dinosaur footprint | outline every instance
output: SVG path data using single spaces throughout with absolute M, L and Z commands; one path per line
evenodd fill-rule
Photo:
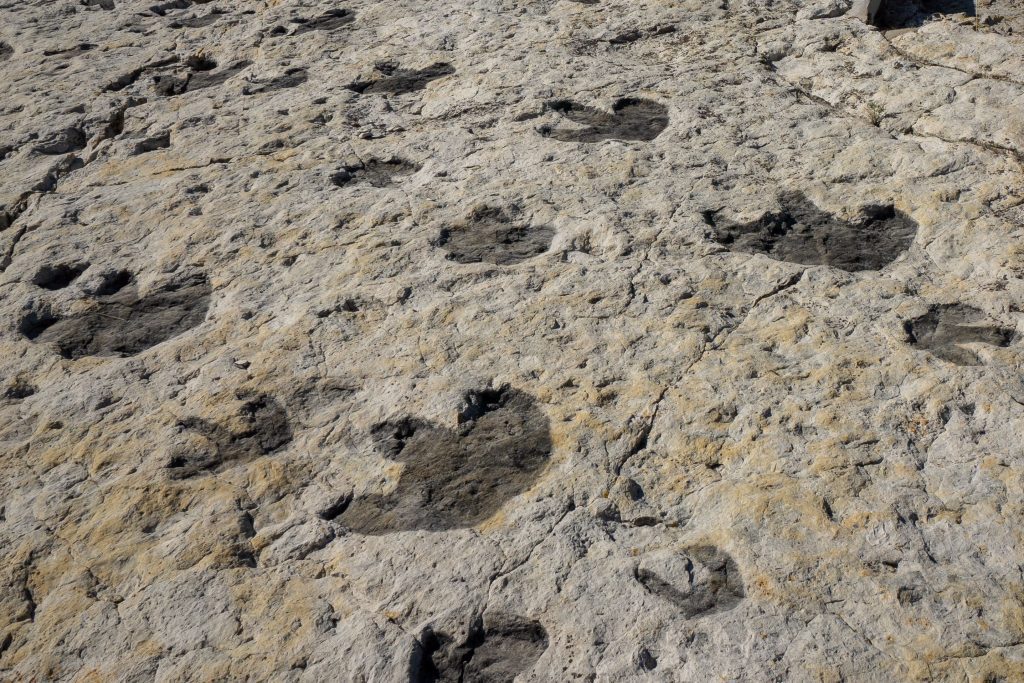
M 386 76 L 380 79 L 367 81 L 357 81 L 346 86 L 349 90 L 362 94 L 406 94 L 424 89 L 428 83 L 455 73 L 454 67 L 449 63 L 439 62 L 423 69 L 413 70 L 398 68 L 392 65 L 378 65 L 377 70 Z
M 293 31 L 292 35 L 299 35 L 314 31 L 321 31 L 330 32 L 354 22 L 355 14 L 352 10 L 341 8 L 329 10 L 315 19 L 310 20 L 300 19 L 295 21 L 301 25 Z
M 981 360 L 977 353 L 961 345 L 972 343 L 982 343 L 1003 348 L 1010 344 L 1014 336 L 1014 331 L 982 323 L 987 318 L 982 311 L 973 307 L 961 304 L 945 304 L 932 307 L 926 314 L 904 324 L 905 330 L 912 345 L 929 351 L 936 356 L 946 361 L 963 366 L 981 365 Z
M 526 490 L 540 475 L 549 458 L 552 448 L 548 420 L 530 395 L 507 387 L 468 394 L 455 430 L 414 418 L 406 418 L 377 425 L 372 431 L 378 447 L 387 458 L 405 464 L 397 486 L 391 493 L 369 495 L 355 499 L 340 516 L 340 521 L 354 531 L 374 535 L 407 530 L 442 530 L 472 526 L 489 518 L 508 500 Z
M 745 596 L 742 576 L 736 563 L 727 553 L 713 546 L 696 546 L 679 553 L 667 553 L 657 554 L 645 559 L 636 570 L 636 578 L 648 592 L 676 606 L 688 618 L 729 610 L 737 606 Z
M 542 135 L 562 141 L 592 143 L 610 139 L 619 140 L 652 141 L 667 127 L 669 120 L 667 107 L 659 103 L 639 98 L 622 98 L 615 102 L 610 113 L 567 100 L 552 101 L 547 104 L 548 108 L 561 114 L 572 121 L 585 127 L 578 129 L 543 127 L 540 131 Z
M 766 213 L 752 222 L 738 223 L 718 220 L 715 212 L 705 212 L 705 222 L 713 229 L 710 237 L 733 252 L 768 255 L 772 259 L 806 265 L 825 265 L 851 272 L 882 269 L 903 254 L 913 243 L 918 226 L 910 217 L 888 204 L 864 207 L 855 221 L 845 220 L 821 209 L 800 192 L 785 192 L 778 197 L 779 210 Z
M 511 614 L 493 614 L 484 619 L 477 618 L 470 626 L 466 639 L 459 644 L 446 634 L 429 631 L 420 639 L 422 644 L 413 658 L 410 680 L 419 683 L 452 682 L 461 681 L 476 683 L 507 683 L 532 667 L 548 647 L 549 639 L 547 632 L 539 622 Z
M 188 331 L 205 320 L 210 298 L 210 286 L 203 277 L 184 282 L 141 297 L 134 286 L 121 288 L 115 293 L 97 298 L 93 308 L 63 319 L 48 313 L 32 313 L 21 321 L 21 333 L 36 343 L 53 343 L 64 358 L 76 359 L 88 356 L 132 356 Z
M 240 393 L 237 397 L 242 402 L 230 424 L 223 424 L 196 417 L 190 417 L 180 422 L 179 426 L 182 430 L 204 436 L 208 442 L 206 448 L 192 449 L 179 449 L 166 465 L 174 478 L 188 478 L 204 472 L 215 471 L 236 463 L 245 462 L 276 452 L 291 442 L 293 436 L 287 413 L 273 396 L 263 394 L 251 396 Z
M 502 265 L 515 265 L 547 251 L 556 233 L 551 226 L 523 224 L 515 220 L 502 209 L 487 207 L 475 210 L 465 224 L 444 229 L 434 244 L 447 251 L 449 260 L 464 264 L 486 262 Z

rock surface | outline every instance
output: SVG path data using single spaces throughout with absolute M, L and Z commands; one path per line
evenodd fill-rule
M 851 0 L 529 0 L 354 0 L 341 6 L 316 0 L 0 0 L 0 679 L 12 681 L 705 681 L 1024 681 L 1024 316 L 1024 2 L 888 1 L 879 30 L 846 16 Z

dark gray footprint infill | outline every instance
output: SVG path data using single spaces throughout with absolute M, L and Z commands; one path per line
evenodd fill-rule
M 88 267 L 89 263 L 75 263 L 71 264 L 44 265 L 38 270 L 32 279 L 32 283 L 39 287 L 50 290 L 58 290 L 67 287 L 85 272 Z
M 308 73 L 305 68 L 295 67 L 287 70 L 279 76 L 264 80 L 258 81 L 250 85 L 243 88 L 242 93 L 245 96 L 270 92 L 277 90 L 293 88 L 304 84 L 308 79 Z
M 234 464 L 247 462 L 279 450 L 291 442 L 293 436 L 287 413 L 274 397 L 264 394 L 252 396 L 239 395 L 239 400 L 243 401 L 230 427 L 196 417 L 187 418 L 179 423 L 179 428 L 185 432 L 192 432 L 205 436 L 209 443 L 206 448 L 191 449 L 179 448 L 167 462 L 166 467 L 174 478 L 183 479 L 205 472 L 218 471 Z
M 648 592 L 673 604 L 688 618 L 733 609 L 745 596 L 743 582 L 738 566 L 728 554 L 713 546 L 696 546 L 688 549 L 676 557 L 641 564 L 636 571 L 636 578 Z
M 176 19 L 168 24 L 169 28 L 175 29 L 190 28 L 202 28 L 210 26 L 217 22 L 226 13 L 215 8 L 209 14 L 203 15 L 194 15 L 190 17 Z
M 715 212 L 705 212 L 705 222 L 713 229 L 710 237 L 733 252 L 766 255 L 777 260 L 806 265 L 827 265 L 851 272 L 881 269 L 902 255 L 914 241 L 918 226 L 914 221 L 891 205 L 864 207 L 856 220 L 848 221 L 822 210 L 798 191 L 778 196 L 779 210 L 768 212 L 752 222 L 736 223 L 717 220 Z
M 1014 331 L 984 322 L 988 319 L 982 310 L 963 304 L 945 304 L 933 306 L 926 314 L 903 324 L 911 345 L 926 350 L 946 361 L 963 366 L 981 365 L 982 360 L 976 353 L 962 344 L 980 343 L 998 347 L 1008 347 L 1015 337 Z
M 372 429 L 378 450 L 387 458 L 404 464 L 397 487 L 388 494 L 369 494 L 355 499 L 340 516 L 340 522 L 356 532 L 373 535 L 412 530 L 441 530 L 469 527 L 490 518 L 508 500 L 529 488 L 541 474 L 550 457 L 552 447 L 548 420 L 531 395 L 504 387 L 467 394 L 455 430 L 411 417 L 385 422 Z
M 88 356 L 132 356 L 181 334 L 205 321 L 210 298 L 210 287 L 205 280 L 195 279 L 189 282 L 140 297 L 134 286 L 125 287 L 113 295 L 97 297 L 94 308 L 63 319 L 47 313 L 32 313 L 21 321 L 21 334 L 37 343 L 53 343 L 64 358 L 76 359 Z
M 153 77 L 153 88 L 158 95 L 171 97 L 198 90 L 221 86 L 250 66 L 251 62 L 244 60 L 236 62 L 225 68 L 215 71 L 216 63 L 204 60 L 194 60 L 190 66 L 189 72 L 178 74 L 163 74 Z
M 354 82 L 345 87 L 350 90 L 362 94 L 404 94 L 421 90 L 433 81 L 455 73 L 454 67 L 448 63 L 440 62 L 419 70 L 409 70 L 390 65 L 378 65 L 377 70 L 385 76 L 379 79 Z
M 426 632 L 421 638 L 420 646 L 414 650 L 411 664 L 410 679 L 412 683 L 462 682 L 471 683 L 510 683 L 519 674 L 530 670 L 547 648 L 549 641 L 546 630 L 539 622 L 511 614 L 488 615 L 486 622 L 478 618 L 471 624 L 466 639 L 460 643 L 443 633 Z
M 548 226 L 534 226 L 513 221 L 504 210 L 492 208 L 477 209 L 464 225 L 443 229 L 434 244 L 447 252 L 449 260 L 464 264 L 486 262 L 502 265 L 515 265 L 548 251 L 555 234 L 554 229 Z
M 613 104 L 611 113 L 603 111 L 567 100 L 560 100 L 547 103 L 547 107 L 584 128 L 557 128 L 546 126 L 540 129 L 541 134 L 561 141 L 591 143 L 607 140 L 651 141 L 663 132 L 669 123 L 668 110 L 663 104 L 640 98 L 621 98 Z
M 356 183 L 365 183 L 378 188 L 386 187 L 394 183 L 398 179 L 420 171 L 420 166 L 399 158 L 392 158 L 388 160 L 371 159 L 354 165 L 346 166 L 330 176 L 334 185 L 341 187 Z
M 330 10 L 319 16 L 313 19 L 294 19 L 293 21 L 300 25 L 291 33 L 294 36 L 314 31 L 321 31 L 328 32 L 336 30 L 353 22 L 355 18 L 355 13 L 347 9 L 340 8 Z

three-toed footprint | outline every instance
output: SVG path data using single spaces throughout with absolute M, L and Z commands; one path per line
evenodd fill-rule
M 592 143 L 604 140 L 652 141 L 667 127 L 669 120 L 667 107 L 651 100 L 630 97 L 618 99 L 613 105 L 610 113 L 568 100 L 559 100 L 546 103 L 547 108 L 561 114 L 572 122 L 583 125 L 583 128 L 556 128 L 546 126 L 539 129 L 542 135 L 563 141 Z

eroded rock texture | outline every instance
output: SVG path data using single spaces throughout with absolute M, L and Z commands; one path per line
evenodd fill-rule
M 1024 376 L 1020 330 L 1024 293 L 1024 6 L 1017 0 L 889 0 L 876 28 L 845 16 L 850 0 L 708 1 L 283 0 L 0 0 L 0 681 L 1019 681 L 1024 670 Z

